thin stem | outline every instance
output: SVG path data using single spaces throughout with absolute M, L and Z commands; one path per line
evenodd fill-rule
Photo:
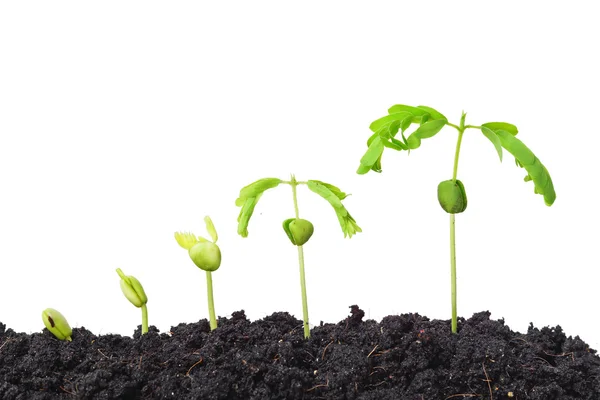
M 308 311 L 308 307 L 306 291 L 305 272 L 304 265 L 304 261 L 303 246 L 298 246 L 298 255 L 300 270 L 301 291 L 302 295 L 303 317 L 304 335 L 305 339 L 310 337 L 310 332 Z
M 300 274 L 301 291 L 303 311 L 304 338 L 310 338 L 310 332 L 308 312 L 308 306 L 306 290 L 304 259 L 303 247 L 298 245 L 298 255 Z M 296 186 L 300 183 L 296 181 L 294 174 L 292 175 L 290 183 L 292 187 L 294 207 L 295 211 L 295 216 L 297 220 L 299 217 L 299 210 L 297 198 L 297 193 Z
M 142 304 L 141 308 L 142 312 L 142 335 L 147 333 L 148 331 L 148 315 L 147 308 L 146 304 Z
M 217 329 L 217 324 L 214 306 L 213 292 L 212 277 L 211 271 L 206 271 L 207 285 L 208 299 L 208 303 L 210 322 L 210 326 L 211 330 Z
M 457 309 L 456 266 L 455 239 L 455 214 L 450 214 L 450 245 L 451 267 L 451 296 L 452 314 L 451 327 L 452 333 L 457 333 Z
M 452 316 L 451 325 L 452 333 L 457 333 L 457 296 L 456 273 L 456 257 L 455 234 L 455 215 L 450 213 L 450 246 L 451 268 L 451 298 Z M 463 112 L 461 117 L 460 124 L 458 127 L 458 137 L 456 146 L 453 170 L 453 175 L 452 180 L 456 183 L 457 176 L 459 155 L 463 135 L 466 128 L 465 123 L 466 114 Z

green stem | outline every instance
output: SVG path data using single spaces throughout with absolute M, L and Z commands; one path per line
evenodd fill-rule
M 450 214 L 450 241 L 451 275 L 451 300 L 452 314 L 451 327 L 452 333 L 457 333 L 457 297 L 456 274 L 456 257 L 455 234 L 455 214 Z M 465 121 L 466 114 L 463 112 L 461 117 L 460 124 L 458 127 L 458 136 L 455 153 L 452 180 L 455 182 L 457 178 L 458 163 L 462 138 L 466 128 Z
M 301 291 L 302 299 L 303 312 L 303 316 L 304 338 L 310 338 L 310 332 L 308 312 L 308 306 L 306 290 L 304 259 L 303 247 L 298 245 L 298 255 L 300 274 Z M 295 213 L 295 218 L 299 220 L 299 211 L 297 197 L 297 193 L 296 186 L 300 183 L 296 181 L 294 174 L 292 175 L 290 183 L 292 187 L 294 205 Z
M 212 331 L 217 328 L 216 314 L 215 314 L 213 294 L 212 276 L 211 271 L 206 271 L 207 285 L 208 299 L 208 303 L 210 322 L 210 327 Z
M 146 303 L 141 306 L 142 314 L 142 335 L 147 333 L 148 331 L 148 315 Z

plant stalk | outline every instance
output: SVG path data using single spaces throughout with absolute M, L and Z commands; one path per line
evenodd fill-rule
M 211 271 L 206 271 L 207 284 L 208 302 L 209 313 L 210 321 L 210 327 L 212 331 L 217 328 L 216 314 L 215 314 L 213 294 L 212 276 Z
M 303 314 L 303 318 L 304 336 L 306 339 L 310 337 L 310 332 L 308 310 L 308 306 L 306 290 L 303 246 L 297 246 L 298 250 L 298 255 L 300 274 L 301 292 L 302 298 Z M 296 180 L 294 175 L 292 175 L 290 183 L 292 187 L 294 205 L 295 213 L 295 218 L 299 220 L 299 211 L 297 197 L 297 193 L 296 186 L 299 184 Z
M 452 333 L 457 333 L 457 307 L 456 262 L 455 230 L 455 214 L 450 214 L 450 241 L 451 275 L 451 304 L 452 310 L 451 329 Z M 466 128 L 465 125 L 465 120 L 466 114 L 463 112 L 461 117 L 460 124 L 457 128 L 459 133 L 456 146 L 452 179 L 455 183 L 457 178 L 458 163 L 463 134 Z
M 142 314 L 142 335 L 147 333 L 148 331 L 148 315 L 146 303 L 141 306 Z

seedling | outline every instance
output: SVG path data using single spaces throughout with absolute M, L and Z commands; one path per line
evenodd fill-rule
M 134 277 L 125 275 L 119 267 L 115 270 L 121 278 L 120 285 L 122 291 L 126 298 L 136 307 L 141 308 L 142 314 L 142 335 L 148 333 L 148 316 L 146 304 L 148 299 L 142 286 L 138 280 Z
M 195 265 L 206 272 L 208 299 L 208 304 L 211 330 L 217 329 L 217 323 L 214 305 L 212 279 L 212 272 L 217 270 L 220 266 L 221 262 L 221 253 L 220 249 L 216 243 L 218 239 L 217 233 L 211 218 L 207 216 L 204 219 L 208 233 L 211 235 L 212 242 L 200 236 L 196 237 L 193 233 L 175 232 L 175 238 L 178 244 L 183 248 L 187 250 L 190 257 Z
M 381 160 L 384 148 L 390 148 L 397 151 L 410 151 L 419 148 L 422 140 L 432 137 L 446 126 L 451 126 L 458 131 L 453 170 L 452 179 L 441 182 L 438 186 L 438 200 L 441 206 L 450 216 L 451 303 L 452 307 L 452 317 L 451 328 L 453 333 L 457 333 L 456 269 L 455 240 L 455 214 L 465 212 L 467 205 L 467 198 L 464 185 L 457 177 L 458 162 L 462 138 L 466 129 L 477 129 L 492 142 L 501 161 L 503 157 L 503 148 L 514 156 L 517 166 L 525 169 L 527 173 L 525 181 L 534 181 L 534 193 L 542 195 L 547 206 L 552 206 L 556 197 L 552 181 L 547 169 L 526 145 L 514 136 L 518 134 L 517 126 L 504 122 L 495 122 L 485 123 L 480 126 L 465 125 L 466 115 L 463 111 L 459 125 L 451 124 L 445 116 L 430 107 L 422 106 L 415 107 L 404 105 L 395 105 L 388 109 L 388 115 L 371 122 L 370 129 L 374 132 L 367 142 L 368 149 L 362 158 L 357 173 L 365 174 L 371 170 L 382 173 Z M 418 128 L 406 138 L 405 133 L 412 124 L 419 124 Z M 401 132 L 401 140 L 396 139 L 397 132 Z
M 238 233 L 243 237 L 248 237 L 247 227 L 257 202 L 266 190 L 276 187 L 280 184 L 289 184 L 292 189 L 295 218 L 286 219 L 283 223 L 283 229 L 293 245 L 297 246 L 300 271 L 300 279 L 303 311 L 304 331 L 305 338 L 310 338 L 310 333 L 306 289 L 303 245 L 310 239 L 315 229 L 310 221 L 300 218 L 297 197 L 297 186 L 304 184 L 312 191 L 319 195 L 329 202 L 334 209 L 344 235 L 350 238 L 355 234 L 362 231 L 340 201 L 349 196 L 334 185 L 315 180 L 297 181 L 293 174 L 290 181 L 286 181 L 276 178 L 267 178 L 261 179 L 241 189 L 240 194 L 236 201 L 236 206 L 241 207 L 238 219 Z
M 61 313 L 56 310 L 51 308 L 46 308 L 42 313 L 42 317 L 44 324 L 49 331 L 57 338 L 62 341 L 63 340 L 71 341 L 72 330 L 69 324 L 66 319 Z

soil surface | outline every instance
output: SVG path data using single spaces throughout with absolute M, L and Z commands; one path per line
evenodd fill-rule
M 449 321 L 431 320 L 416 313 L 385 317 L 380 323 L 373 320 L 363 321 L 364 311 L 352 305 L 350 317 L 336 324 L 322 324 L 312 329 L 309 341 L 303 338 L 302 322 L 287 313 L 275 313 L 261 320 L 250 322 L 243 311 L 233 313 L 231 318 L 219 318 L 219 327 L 211 333 L 207 320 L 175 326 L 167 333 L 160 333 L 152 325 L 148 334 L 141 336 L 139 326 L 132 338 L 118 335 L 96 335 L 82 327 L 73 329 L 73 342 L 61 342 L 46 330 L 33 334 L 17 333 L 0 323 L 0 398 L 4 400 L 71 399 L 344 399 L 376 400 L 475 399 L 525 399 L 542 400 L 600 399 L 600 357 L 578 337 L 567 337 L 560 327 L 536 329 L 531 324 L 526 334 L 512 332 L 502 321 L 490 320 L 490 312 L 479 312 L 469 319 L 459 319 L 459 334 L 451 335 Z

